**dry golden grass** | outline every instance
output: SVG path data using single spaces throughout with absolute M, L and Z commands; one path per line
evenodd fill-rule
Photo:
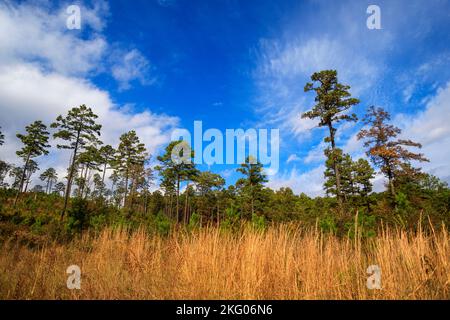
M 288 226 L 269 227 L 263 234 L 249 229 L 236 236 L 213 228 L 205 228 L 192 233 L 174 232 L 170 237 L 151 236 L 142 231 L 129 233 L 125 230 L 104 230 L 99 237 L 85 237 L 68 245 L 49 244 L 43 248 L 34 250 L 10 243 L 2 246 L 0 257 L 0 298 L 7 299 L 450 299 L 450 250 L 448 234 L 444 229 L 427 236 L 421 232 L 415 233 L 385 230 L 376 238 L 370 241 L 346 239 L 324 235 L 316 231 L 304 231 Z M 73 264 L 81 266 L 82 275 L 81 290 L 69 290 L 66 286 L 66 268 Z M 382 273 L 382 290 L 369 290 L 366 286 L 367 277 L 366 270 L 369 265 L 380 265 Z

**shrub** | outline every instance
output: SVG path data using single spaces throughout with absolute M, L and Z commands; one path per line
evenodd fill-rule
M 266 225 L 266 221 L 264 216 L 260 216 L 256 214 L 252 214 L 252 218 L 251 222 L 254 229 L 261 231 L 265 229 Z
M 327 215 L 319 220 L 319 226 L 322 231 L 323 232 L 327 233 L 331 233 L 336 234 L 337 230 L 338 230 L 337 225 L 335 219 L 335 217 L 330 215 Z
M 89 216 L 91 212 L 88 205 L 88 201 L 81 198 L 76 198 L 72 201 L 72 205 L 68 212 L 68 221 L 66 225 L 66 229 L 69 234 L 79 233 L 83 230 L 88 227 Z
M 164 235 L 164 236 L 169 234 L 171 226 L 171 222 L 169 218 L 164 214 L 161 212 L 159 212 L 155 218 L 155 225 L 157 230 L 160 235 Z

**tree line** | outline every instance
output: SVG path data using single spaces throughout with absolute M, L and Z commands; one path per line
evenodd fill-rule
M 36 193 L 56 194 L 64 198 L 60 214 L 63 219 L 72 198 L 92 200 L 121 210 L 127 218 L 136 213 L 147 215 L 149 211 L 154 214 L 161 214 L 177 222 L 189 224 L 193 218 L 202 222 L 236 219 L 252 219 L 287 220 L 299 215 L 308 218 L 309 210 L 332 211 L 341 216 L 355 207 L 370 214 L 384 206 L 396 212 L 415 200 L 412 195 L 423 199 L 424 190 L 448 194 L 448 188 L 445 183 L 413 166 L 413 162 L 428 161 L 423 154 L 412 152 L 409 148 L 421 148 L 420 143 L 400 138 L 401 130 L 390 123 L 390 114 L 381 108 L 369 107 L 362 120 L 363 126 L 357 136 L 363 142 L 368 159 L 354 159 L 337 146 L 336 139 L 340 127 L 343 123 L 359 121 L 354 111 L 361 101 L 350 96 L 350 86 L 339 83 L 336 70 L 325 70 L 313 74 L 310 82 L 305 85 L 304 92 L 315 92 L 315 104 L 301 117 L 317 120 L 317 126 L 327 128 L 325 155 L 324 187 L 327 197 L 312 199 L 303 194 L 295 195 L 289 187 L 274 191 L 266 187 L 267 177 L 261 164 L 249 155 L 237 170 L 242 176 L 235 184 L 227 187 L 223 177 L 210 171 L 199 171 L 193 162 L 176 162 L 172 156 L 175 147 L 181 158 L 194 158 L 194 151 L 183 141 L 173 141 L 165 148 L 164 153 L 156 158 L 158 163 L 153 169 L 150 165 L 151 156 L 133 129 L 120 136 L 117 147 L 106 145 L 100 140 L 102 126 L 97 121 L 97 115 L 87 106 L 74 107 L 64 115 L 60 115 L 50 124 L 53 134 L 42 121 L 36 121 L 25 127 L 24 132 L 16 134 L 22 145 L 16 153 L 23 163 L 19 166 L 14 166 L 0 160 L 0 182 L 2 188 L 15 190 L 13 208 L 29 190 L 29 186 L 34 174 L 39 170 L 37 159 L 49 153 L 51 138 L 56 140 L 58 149 L 66 150 L 70 157 L 65 176 L 60 178 L 54 168 L 46 168 L 39 177 L 44 185 L 36 184 L 32 191 Z M 388 182 L 386 191 L 379 196 L 374 193 L 372 184 L 376 171 L 384 175 Z M 448 215 L 449 197 L 441 201 L 441 211 Z M 150 192 L 158 177 L 160 181 L 158 191 Z M 11 186 L 4 182 L 8 174 L 12 179 Z M 5 138 L 0 129 L 0 146 Z M 402 202 L 405 196 L 409 198 Z

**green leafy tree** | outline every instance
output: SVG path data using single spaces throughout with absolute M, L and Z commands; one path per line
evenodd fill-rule
M 186 182 L 191 181 L 198 175 L 198 171 L 193 163 L 194 153 L 188 143 L 184 141 L 173 141 L 165 148 L 165 153 L 157 158 L 160 163 L 155 169 L 160 172 L 162 179 L 162 187 L 171 194 L 174 190 L 176 193 L 176 218 L 179 222 L 179 206 L 180 186 L 181 182 L 186 181 Z M 170 212 L 172 207 L 170 203 Z
M 346 201 L 351 198 L 360 197 L 361 200 L 365 199 L 366 205 L 368 202 L 367 196 L 372 192 L 372 185 L 371 181 L 374 177 L 374 171 L 366 159 L 359 159 L 354 162 L 350 155 L 343 153 L 341 149 L 337 148 L 335 152 L 334 160 L 329 155 L 326 161 L 326 169 L 324 173 L 325 179 L 324 188 L 328 194 L 336 195 L 335 171 L 334 173 L 335 163 L 341 175 L 341 190 L 343 197 Z M 328 148 L 325 153 L 325 154 L 332 151 Z
M 216 209 L 218 223 L 220 219 L 220 212 L 219 201 L 220 192 L 225 184 L 225 180 L 218 174 L 213 173 L 209 171 L 200 172 L 195 179 L 195 183 L 197 191 L 200 197 L 200 201 L 198 213 L 200 216 L 204 216 L 205 214 L 210 218 L 214 209 Z
M 84 104 L 79 107 L 75 107 L 68 111 L 67 115 L 64 117 L 60 115 L 51 126 L 51 127 L 59 130 L 52 136 L 66 141 L 66 144 L 58 144 L 57 148 L 72 150 L 71 164 L 69 166 L 69 173 L 67 178 L 67 182 L 65 195 L 64 206 L 61 215 L 63 217 L 66 211 L 70 194 L 76 166 L 77 159 L 80 151 L 86 148 L 85 147 L 98 141 L 98 136 L 100 136 L 101 125 L 96 123 L 97 115 L 93 113 L 92 109 L 85 106 Z
M 155 176 L 153 168 L 152 168 L 148 166 L 148 167 L 144 169 L 143 175 L 144 181 L 143 179 L 142 187 L 144 195 L 144 214 L 147 215 L 148 209 L 149 196 L 151 195 L 150 189 L 153 185 L 154 184 Z M 147 164 L 149 164 L 151 160 L 150 156 L 146 161 Z
M 27 192 L 29 184 L 31 183 L 31 178 L 34 173 L 39 170 L 39 168 L 37 164 L 34 160 L 30 160 L 27 167 L 25 171 L 26 173 L 24 185 L 25 183 L 25 186 L 23 192 Z
M 236 183 L 236 185 L 244 199 L 244 201 L 249 200 L 251 217 L 258 211 L 259 214 L 262 210 L 259 208 L 259 204 L 261 201 L 262 190 L 264 186 L 263 184 L 267 182 L 267 178 L 264 172 L 263 167 L 261 163 L 251 156 L 250 156 L 245 159 L 245 161 L 236 171 L 244 175 L 244 178 L 239 179 Z
M 27 173 L 29 174 L 30 161 L 34 158 L 44 155 L 48 154 L 47 148 L 49 148 L 48 142 L 49 138 L 49 133 L 46 126 L 40 121 L 36 121 L 26 127 L 26 134 L 17 134 L 18 139 L 19 138 L 23 145 L 22 149 L 18 150 L 16 153 L 24 162 L 24 166 L 22 171 L 22 175 L 20 179 L 18 192 L 15 198 L 14 202 L 14 206 L 15 206 L 21 193 L 23 190 L 24 183 L 27 177 Z
M 131 179 L 133 184 L 135 182 L 132 178 L 133 170 L 136 170 L 136 166 L 143 166 L 144 163 L 147 156 L 145 145 L 141 143 L 135 131 L 133 130 L 129 132 L 121 135 L 120 140 L 115 159 L 114 163 L 114 167 L 119 176 L 121 176 L 124 180 L 124 192 L 123 205 L 126 206 L 130 180 Z M 132 187 L 131 192 L 132 197 L 134 191 Z
M 58 177 L 55 169 L 53 168 L 47 168 L 40 176 L 40 180 L 47 183 L 46 184 L 45 193 L 47 193 L 47 194 L 51 192 L 53 184 L 54 183 L 57 181 Z
M 104 145 L 106 146 L 103 146 L 99 149 L 100 161 L 103 166 L 102 173 L 102 180 L 103 184 L 105 181 L 105 177 L 107 169 L 111 169 L 114 163 L 116 151 L 113 147 L 109 145 Z
M 324 189 L 328 195 L 332 195 L 337 196 L 338 192 L 336 180 L 336 169 L 339 173 L 340 179 L 340 193 L 345 200 L 352 192 L 352 181 L 351 168 L 352 162 L 351 157 L 347 154 L 343 154 L 342 150 L 338 148 L 334 150 L 328 148 L 324 151 L 326 158 L 324 176 L 325 180 L 324 185 Z
M 31 191 L 35 193 L 43 193 L 44 191 L 44 187 L 41 185 L 35 185 L 32 189 Z
M 20 181 L 23 175 L 23 171 L 24 171 L 22 167 L 14 166 L 13 166 L 11 170 L 9 172 L 9 176 L 13 179 L 11 187 L 14 189 L 20 190 L 19 189 L 20 185 Z
M 92 194 L 93 197 L 96 198 L 102 197 L 104 192 L 103 192 L 105 188 L 105 184 L 102 180 L 102 176 L 98 173 L 95 173 L 93 177 L 94 190 Z
M 372 191 L 373 187 L 371 181 L 375 176 L 375 171 L 370 165 L 368 161 L 364 159 L 359 159 L 355 162 L 353 162 L 352 166 L 353 178 L 355 187 L 355 191 L 359 196 L 363 197 L 367 197 Z
M 90 179 L 92 171 L 99 171 L 101 165 L 102 159 L 99 150 L 96 145 L 98 142 L 94 144 L 86 147 L 84 151 L 79 154 L 78 159 L 76 165 L 80 170 L 79 176 L 78 176 L 76 181 L 79 188 L 79 197 L 87 197 L 89 191 Z
M 13 166 L 4 161 L 0 160 L 0 187 L 3 188 L 7 186 L 4 182 L 4 180 L 6 177 L 8 173 L 12 168 Z
M 359 103 L 358 99 L 352 98 L 349 92 L 350 86 L 339 83 L 337 77 L 337 71 L 333 70 L 325 70 L 313 74 L 311 77 L 312 82 L 306 84 L 304 88 L 304 92 L 315 91 L 316 95 L 315 100 L 316 103 L 312 109 L 302 115 L 302 118 L 319 119 L 318 127 L 327 127 L 329 131 L 329 135 L 324 141 L 331 144 L 330 158 L 334 167 L 336 190 L 336 194 L 341 208 L 342 208 L 341 179 L 338 163 L 335 138 L 336 132 L 335 124 L 345 121 L 358 121 L 355 114 L 350 115 L 346 113 L 350 108 Z
M 55 184 L 53 191 L 58 194 L 62 196 L 64 196 L 64 194 L 66 187 L 64 183 L 63 182 L 59 182 Z

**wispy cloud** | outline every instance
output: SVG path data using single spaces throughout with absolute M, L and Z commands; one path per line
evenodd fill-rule
M 126 90 L 130 88 L 132 81 L 138 81 L 142 85 L 149 85 L 155 82 L 156 79 L 150 78 L 150 73 L 151 67 L 150 63 L 140 51 L 136 49 L 126 52 L 119 52 L 115 54 L 116 57 L 112 60 L 114 61 L 111 69 L 113 78 L 118 81 L 120 90 Z

